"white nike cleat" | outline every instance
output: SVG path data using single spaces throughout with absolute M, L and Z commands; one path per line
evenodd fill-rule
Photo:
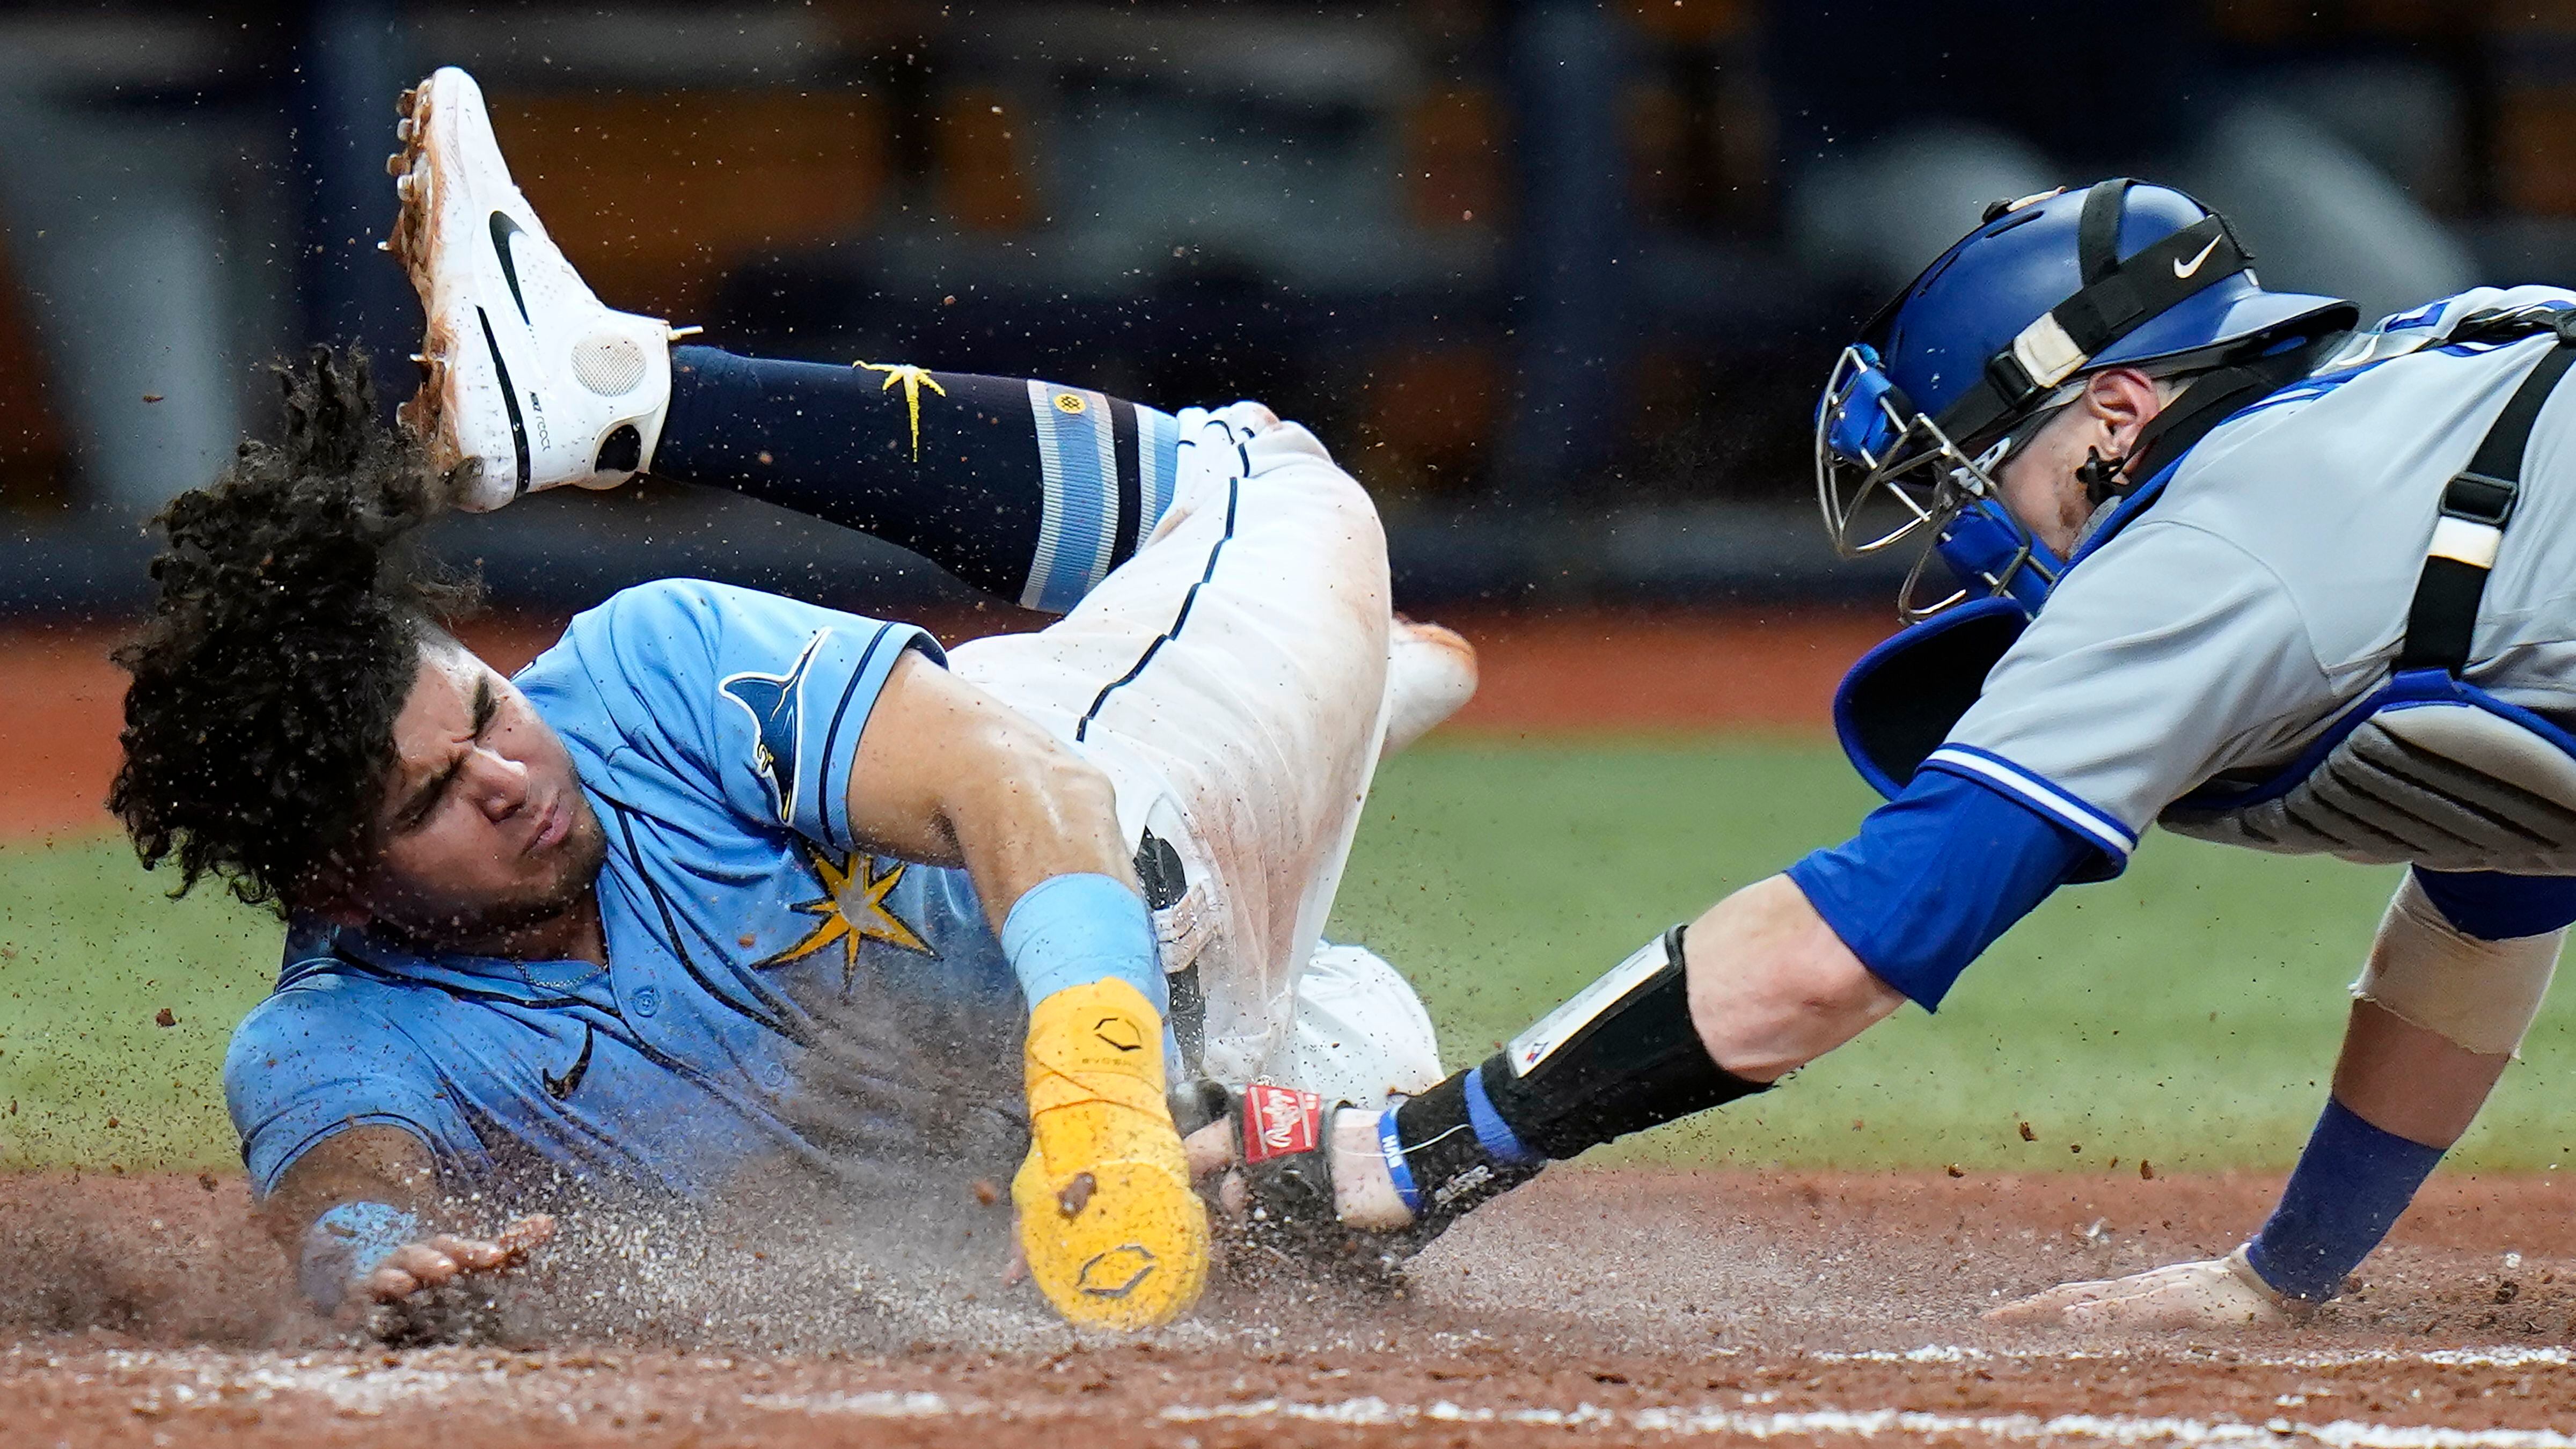
M 1390 633 L 1387 679 L 1388 719 L 1380 759 L 1391 757 L 1452 716 L 1472 698 L 1479 681 L 1477 654 L 1471 642 L 1443 626 L 1416 621 L 1397 615 Z
M 388 248 L 406 268 L 428 314 L 422 386 L 400 415 L 427 442 L 434 464 L 459 472 L 458 506 L 478 512 L 501 507 L 524 493 L 558 486 L 615 487 L 650 464 L 670 395 L 669 325 L 663 320 L 610 310 L 597 299 L 553 242 L 508 173 L 475 80 L 457 67 L 435 71 L 400 102 L 399 150 L 387 163 L 397 180 L 399 209 Z

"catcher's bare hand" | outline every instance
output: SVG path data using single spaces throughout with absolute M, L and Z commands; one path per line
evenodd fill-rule
M 2284 1325 L 2297 1321 L 2298 1307 L 2272 1290 L 2252 1271 L 2241 1248 L 2227 1257 L 2171 1265 L 2115 1279 L 2071 1283 L 2000 1306 L 1984 1315 L 1987 1321 L 2001 1324 L 2058 1326 L 2095 1331 L 2148 1331 L 2207 1330 Z
M 421 1291 L 446 1285 L 468 1274 L 501 1271 L 524 1260 L 528 1253 L 551 1238 L 557 1225 L 551 1215 L 535 1214 L 513 1221 L 491 1239 L 470 1239 L 439 1233 L 397 1248 L 360 1283 L 365 1299 L 380 1304 L 398 1303 Z

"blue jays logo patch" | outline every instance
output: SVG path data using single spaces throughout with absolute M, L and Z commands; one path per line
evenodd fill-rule
M 776 675 L 747 671 L 727 677 L 719 685 L 721 692 L 746 711 L 754 727 L 753 767 L 771 787 L 780 824 L 793 824 L 801 760 L 801 693 L 813 656 L 832 631 L 826 628 L 812 636 L 786 673 Z

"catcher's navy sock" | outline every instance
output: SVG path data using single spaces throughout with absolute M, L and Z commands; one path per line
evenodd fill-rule
M 2316 1303 L 2335 1297 L 2348 1274 L 2379 1244 L 2441 1158 L 2444 1151 L 2395 1135 L 2367 1122 L 2331 1096 L 2275 1210 L 2248 1246 L 2248 1261 L 2267 1285 L 2288 1296 Z
M 986 590 L 1028 607 L 1062 613 L 1134 550 L 1171 501 L 1178 432 L 1171 416 L 1120 399 L 1031 380 L 942 373 L 888 365 L 842 366 L 747 358 L 703 346 L 674 349 L 672 396 L 649 469 L 657 477 L 726 487 L 905 546 Z

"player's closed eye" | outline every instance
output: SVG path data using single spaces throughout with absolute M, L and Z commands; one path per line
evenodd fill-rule
M 393 827 L 395 834 L 406 834 L 417 830 L 427 823 L 447 797 L 473 746 L 479 745 L 497 716 L 499 701 L 488 673 L 477 680 L 470 719 L 470 734 L 466 749 L 462 750 L 411 798 L 410 802 L 396 815 Z

